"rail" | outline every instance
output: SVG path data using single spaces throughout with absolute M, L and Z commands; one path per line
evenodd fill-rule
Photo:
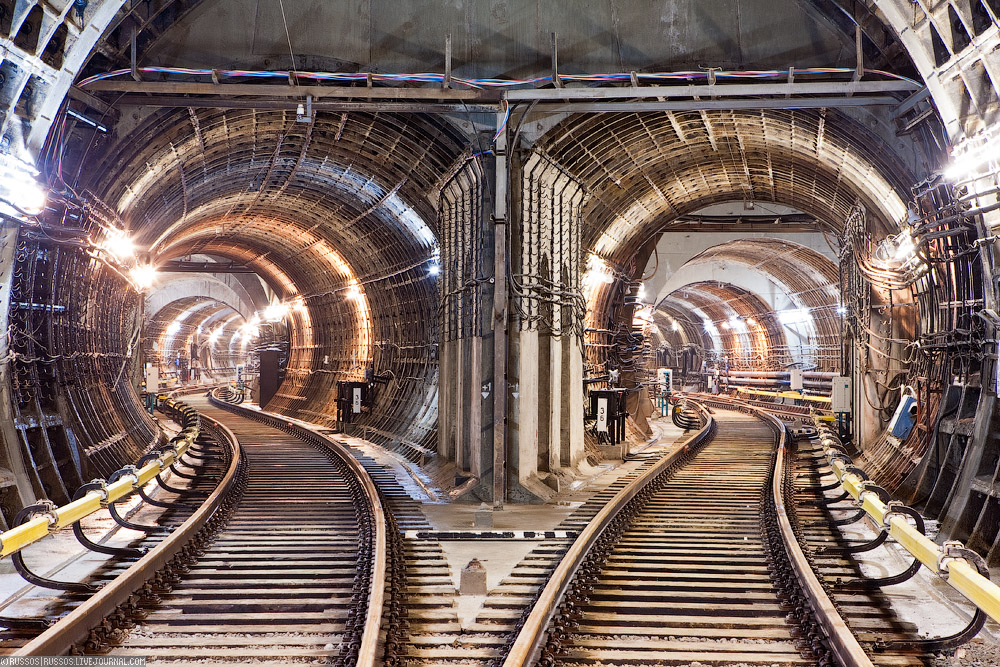
M 0 534 L 0 558 L 13 554 L 58 530 L 70 526 L 93 513 L 139 490 L 178 460 L 190 447 L 200 434 L 199 414 L 180 401 L 166 400 L 163 404 L 167 409 L 181 416 L 182 430 L 170 440 L 167 446 L 158 450 L 159 456 L 142 464 L 150 455 L 144 456 L 140 461 L 141 467 L 126 466 L 113 475 L 118 479 L 109 484 L 102 480 L 94 480 L 100 487 L 90 491 L 80 498 L 59 507 L 49 506 L 39 510 L 25 522 Z
M 86 639 L 92 628 L 96 628 L 122 605 L 127 605 L 131 596 L 179 556 L 195 536 L 216 514 L 235 485 L 242 462 L 242 457 L 237 439 L 229 429 L 208 417 L 200 416 L 220 446 L 229 447 L 232 454 L 228 469 L 217 487 L 201 506 L 185 521 L 145 555 L 107 585 L 48 629 L 15 652 L 14 656 L 54 656 L 66 654 L 73 645 Z
M 389 542 L 388 523 L 380 494 L 376 485 L 362 465 L 343 445 L 284 416 L 236 405 L 221 398 L 221 391 L 215 391 L 208 396 L 212 404 L 223 409 L 285 431 L 326 448 L 338 456 L 359 482 L 373 523 L 371 572 L 367 607 L 356 667 L 373 667 L 381 662 L 379 644 L 384 608 L 388 566 L 387 554 Z M 358 563 L 361 567 L 367 563 Z
M 706 441 L 714 431 L 714 420 L 709 413 L 700 406 L 696 406 L 704 419 L 704 426 L 673 451 L 646 472 L 623 489 L 602 509 L 579 535 L 570 547 L 540 593 L 529 615 L 510 648 L 503 663 L 503 667 L 519 667 L 535 663 L 540 655 L 548 628 L 560 605 L 582 561 L 620 511 L 647 486 L 695 447 Z
M 785 461 L 787 454 L 787 429 L 781 420 L 756 406 L 744 407 L 772 425 L 778 435 L 777 455 L 772 482 L 772 495 L 777 515 L 778 523 L 786 553 L 801 588 L 810 601 L 815 618 L 826 635 L 831 649 L 844 667 L 872 667 L 873 663 L 839 613 L 820 582 L 799 544 L 786 511 L 784 501 Z
M 1000 622 L 1000 587 L 982 573 L 989 573 L 981 557 L 958 541 L 950 541 L 940 546 L 906 521 L 909 512 L 900 512 L 901 504 L 893 501 L 886 502 L 871 488 L 872 484 L 864 473 L 854 465 L 838 441 L 824 425 L 820 425 L 821 441 L 832 470 L 840 482 L 842 490 L 851 496 L 875 523 L 916 559 L 936 573 L 983 612 L 995 620 Z

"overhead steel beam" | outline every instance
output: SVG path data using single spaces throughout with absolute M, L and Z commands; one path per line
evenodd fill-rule
M 661 111 L 765 109 L 822 108 L 872 106 L 896 106 L 900 100 L 890 96 L 863 96 L 859 97 L 801 97 L 746 99 L 673 100 L 669 101 L 638 100 L 613 102 L 573 102 L 536 104 L 531 112 L 558 113 Z M 131 106 L 177 108 L 251 109 L 296 109 L 298 102 L 294 100 L 268 99 L 234 99 L 219 97 L 154 97 L 128 94 L 115 101 L 117 106 Z M 495 107 L 481 104 L 421 103 L 384 101 L 374 102 L 313 102 L 313 109 L 332 112 L 381 112 L 430 114 L 471 113 L 495 113 Z
M 558 101 L 587 101 L 623 99 L 644 99 L 667 100 L 682 98 L 706 98 L 710 100 L 767 96 L 832 96 L 829 98 L 911 93 L 919 89 L 921 85 L 905 80 L 873 81 L 757 83 L 720 83 L 667 86 L 618 86 L 516 89 L 500 90 L 463 90 L 423 87 L 369 87 L 326 85 L 289 86 L 264 84 L 110 80 L 103 80 L 88 84 L 85 90 L 91 93 L 99 92 L 146 95 L 196 95 L 214 98 L 247 96 L 254 97 L 303 99 L 310 95 L 315 102 L 329 98 L 358 100 L 468 102 L 495 104 L 501 100 L 549 102 Z
M 724 99 L 657 101 L 585 102 L 571 102 L 559 104 L 538 104 L 532 108 L 532 112 L 559 113 L 639 112 L 648 111 L 732 110 L 826 108 L 870 106 L 896 106 L 900 101 L 890 96 L 867 96 L 865 97 L 827 97 L 809 98 L 803 97 L 752 99 Z
M 134 94 L 126 94 L 114 100 L 117 107 L 130 106 L 172 108 L 239 109 L 282 109 L 295 110 L 300 102 L 294 99 L 254 98 L 235 99 L 224 97 L 214 97 L 150 96 Z M 391 110 L 396 113 L 445 114 L 460 113 L 480 113 L 494 115 L 496 111 L 496 105 L 488 106 L 476 103 L 457 104 L 446 102 L 360 102 L 352 101 L 330 102 L 320 102 L 314 101 L 312 105 L 314 111 L 345 112 L 366 112 Z
M 171 261 L 157 267 L 157 271 L 163 273 L 199 273 L 222 274 L 252 274 L 257 273 L 250 267 L 232 262 L 228 263 L 208 262 L 178 261 Z
M 297 86 L 233 83 L 210 83 L 159 81 L 102 80 L 88 84 L 84 89 L 89 92 L 130 93 L 154 95 L 174 95 L 185 94 L 209 96 L 250 96 L 281 97 L 303 99 L 307 96 L 312 96 L 314 101 L 326 98 L 388 100 L 453 100 L 499 102 L 503 92 L 499 90 L 465 90 L 434 88 L 400 87 L 367 87 L 328 85 L 315 85 Z
M 511 101 L 589 100 L 604 99 L 636 98 L 737 97 L 775 95 L 848 95 L 890 93 L 911 93 L 922 87 L 918 84 L 903 80 L 881 81 L 847 81 L 737 84 L 733 83 L 695 84 L 670 86 L 584 87 L 545 89 L 518 89 L 504 91 L 504 97 Z

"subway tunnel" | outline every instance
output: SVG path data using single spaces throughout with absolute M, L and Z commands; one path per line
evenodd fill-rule
M 995 566 L 1000 563 L 997 329 L 1000 323 L 996 278 L 1000 4 L 987 0 L 841 2 L 818 0 L 597 3 L 485 2 L 252 3 L 234 0 L 4 2 L 0 2 L 2 138 L 0 142 L 4 342 L 0 397 L 0 514 L 7 529 L 20 509 L 42 498 L 63 504 L 86 481 L 105 476 L 167 440 L 143 405 L 143 392 L 193 385 L 274 381 L 262 409 L 350 434 L 412 462 L 456 500 L 495 505 L 541 502 L 603 457 L 590 394 L 617 386 L 629 391 L 627 439 L 642 440 L 659 368 L 671 368 L 676 388 L 763 397 L 789 391 L 829 399 L 835 377 L 851 381 L 849 437 L 871 479 L 941 523 L 941 538 L 963 540 Z M 915 427 L 901 440 L 887 430 L 904 394 L 916 397 Z M 364 386 L 363 408 L 352 414 L 346 392 Z

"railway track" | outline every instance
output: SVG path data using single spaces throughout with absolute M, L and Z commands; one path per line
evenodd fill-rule
M 15 655 L 56 655 L 66 652 L 147 657 L 151 664 L 181 665 L 236 661 L 264 664 L 328 663 L 348 666 L 376 663 L 386 580 L 387 529 L 378 493 L 361 466 L 348 454 L 326 446 L 321 438 L 296 435 L 242 416 L 226 414 L 203 398 L 188 400 L 235 447 L 228 477 L 214 507 L 204 508 L 198 531 L 178 529 L 163 541 L 176 543 L 173 557 L 150 561 L 156 550 L 130 567 L 133 577 L 120 576 Z M 223 417 L 230 429 L 217 425 Z
M 718 410 L 683 456 L 660 463 L 626 490 L 587 527 L 547 585 L 502 664 L 587 665 L 657 664 L 831 665 L 837 655 L 862 665 L 870 663 L 842 623 L 818 582 L 810 582 L 806 558 L 794 548 L 785 549 L 785 541 L 795 542 L 781 506 L 781 481 L 784 475 L 784 431 L 778 422 L 750 410 Z

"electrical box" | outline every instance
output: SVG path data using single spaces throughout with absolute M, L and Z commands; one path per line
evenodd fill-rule
M 672 392 L 673 390 L 672 382 L 673 372 L 671 368 L 659 368 L 657 371 L 657 379 L 659 390 L 662 392 Z
M 834 413 L 848 413 L 852 412 L 852 381 L 850 377 L 844 376 L 837 376 L 832 379 L 831 408 Z
M 147 363 L 145 367 L 145 371 L 146 391 L 155 395 L 159 390 L 159 374 L 158 367 L 151 363 Z
M 906 439 L 912 430 L 916 422 L 917 410 L 917 403 L 916 398 L 911 395 L 903 395 L 898 406 L 889 423 L 888 428 L 889 434 L 893 437 L 901 441 Z
M 790 389 L 794 391 L 801 391 L 804 389 L 803 378 L 803 371 L 800 369 L 790 369 Z
M 349 423 L 353 421 L 355 415 L 361 414 L 371 398 L 370 393 L 371 386 L 366 382 L 352 381 L 337 381 L 337 418 L 339 422 Z
M 626 410 L 626 392 L 622 390 L 608 389 L 610 390 L 595 390 L 590 392 L 590 398 L 591 406 L 590 417 L 596 419 L 596 430 L 599 435 L 603 435 L 614 445 L 625 439 L 625 421 L 628 414 Z

